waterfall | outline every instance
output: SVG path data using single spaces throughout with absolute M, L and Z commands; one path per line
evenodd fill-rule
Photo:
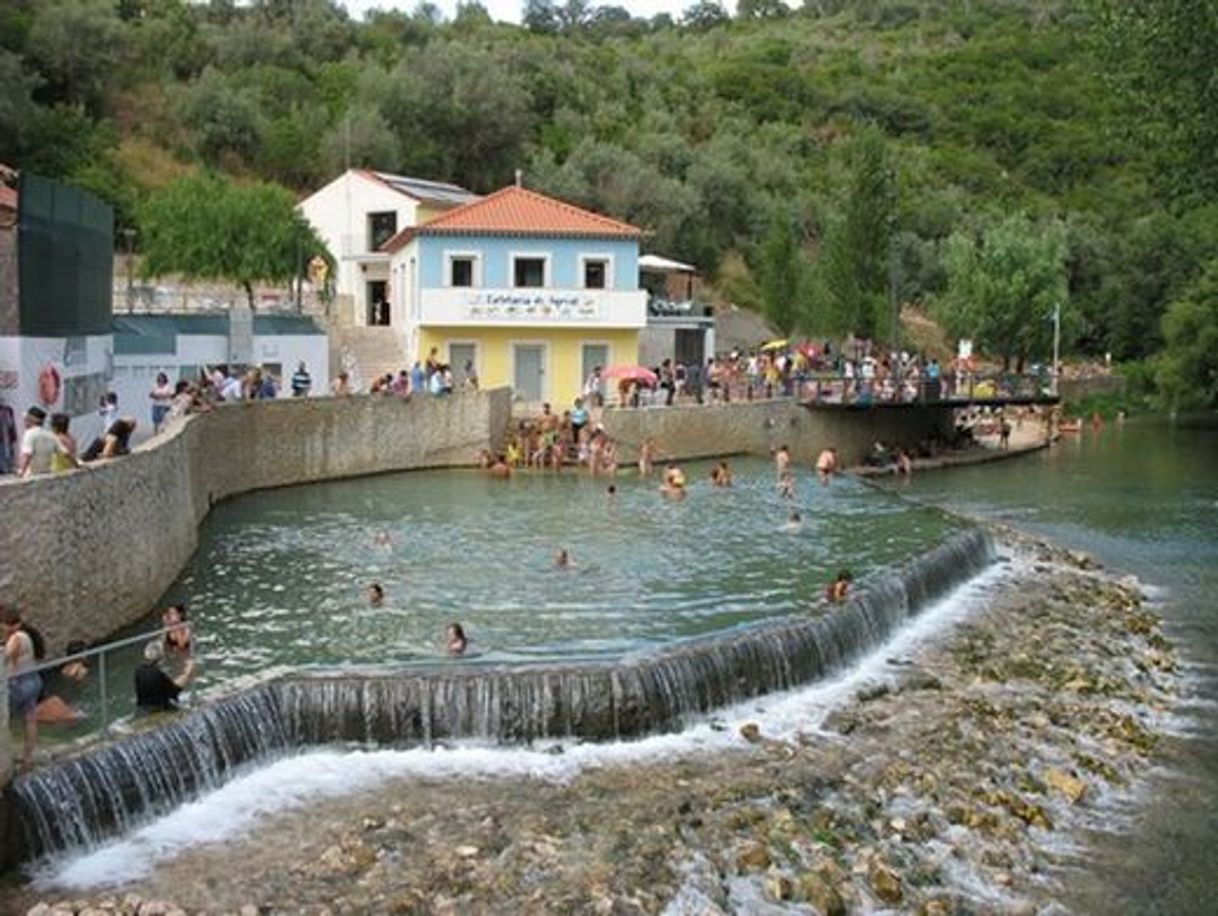
M 14 781 L 13 790 L 24 825 L 25 857 L 99 842 L 105 836 L 124 833 L 138 822 L 223 784 L 236 767 L 248 762 L 267 760 L 291 746 L 273 689 L 264 685 L 181 715 L 168 722 L 113 741 L 104 746 L 27 773 Z M 12 865 L 14 851 L 6 849 L 4 857 Z
M 22 776 L 13 784 L 28 849 L 5 854 L 0 869 L 23 858 L 93 842 L 220 785 L 236 767 L 309 746 L 339 743 L 406 747 L 468 737 L 507 744 L 550 738 L 609 740 L 678 729 L 690 719 L 735 702 L 804 684 L 838 671 L 886 639 L 909 618 L 992 563 L 994 548 L 988 533 L 976 527 L 959 533 L 907 564 L 868 576 L 842 606 L 815 605 L 806 613 L 688 640 L 663 650 L 618 661 L 506 667 L 436 667 L 399 673 L 296 675 L 278 679 L 180 716 L 165 724 Z

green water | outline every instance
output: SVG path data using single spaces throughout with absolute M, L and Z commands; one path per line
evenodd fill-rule
M 619 476 L 616 496 L 607 495 L 607 482 L 577 474 L 520 474 L 505 483 L 472 471 L 413 472 L 252 494 L 216 507 L 201 529 L 201 546 L 161 603 L 184 601 L 195 627 L 201 667 L 198 689 L 276 668 L 435 663 L 444 658 L 442 635 L 449 621 L 461 621 L 471 639 L 474 663 L 514 663 L 561 659 L 613 657 L 753 621 L 806 609 L 843 565 L 858 575 L 921 553 L 960 525 L 937 510 L 915 507 L 846 478 L 824 488 L 803 471 L 794 502 L 779 497 L 769 461 L 733 459 L 737 483 L 727 490 L 709 486 L 710 463 L 688 464 L 689 494 L 679 503 L 661 497 L 655 481 Z M 131 674 L 139 647 L 110 662 L 121 714 L 130 711 Z M 382 607 L 369 606 L 364 591 L 375 580 L 387 593 Z M 567 548 L 575 565 L 555 569 L 553 553 Z M 804 516 L 796 531 L 785 525 L 793 508 Z M 95 697 L 74 697 L 95 710 Z
M 1182 712 L 1187 717 L 1186 732 L 1166 741 L 1148 796 L 1131 805 L 1132 819 L 1121 833 L 1101 833 L 1091 839 L 1093 851 L 1077 872 L 1068 876 L 1071 909 L 1091 913 L 1208 914 L 1218 912 L 1218 684 L 1218 433 L 1214 431 L 1186 430 L 1147 423 L 1131 423 L 1066 438 L 1049 451 L 1000 464 L 923 475 L 899 490 L 915 499 L 1009 522 L 1095 555 L 1108 565 L 1135 573 L 1159 594 L 1167 632 L 1177 644 L 1188 673 Z

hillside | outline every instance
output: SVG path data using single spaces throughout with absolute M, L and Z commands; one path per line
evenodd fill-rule
M 891 279 L 905 302 L 928 303 L 945 288 L 944 243 L 950 235 L 1011 211 L 1062 221 L 1067 235 L 1072 338 L 1083 351 L 1138 359 L 1157 348 L 1162 310 L 1218 247 L 1218 223 L 1213 208 L 1175 214 L 1157 197 L 1152 159 L 1121 130 L 1125 115 L 1102 80 L 1087 39 L 1089 24 L 1073 4 L 1039 0 L 810 0 L 796 13 L 774 0 L 746 0 L 732 20 L 715 3 L 699 3 L 676 26 L 666 17 L 635 21 L 618 8 L 530 3 L 527 28 L 493 24 L 475 3 L 448 24 L 429 14 L 382 13 L 357 23 L 322 0 L 192 4 L 177 0 L 9 0 L 0 17 L 0 160 L 83 184 L 115 203 L 124 222 L 135 222 L 141 198 L 182 174 L 201 167 L 279 182 L 302 194 L 352 164 L 459 182 L 481 192 L 503 184 L 521 167 L 528 184 L 652 229 L 654 250 L 700 264 L 725 298 L 756 306 L 774 285 L 763 250 L 767 232 L 789 225 L 811 280 L 793 287 L 810 303 L 795 323 L 813 328 L 836 319 L 818 306 L 817 266 L 833 227 L 849 222 L 859 137 L 876 129 L 891 173 L 891 252 L 871 256 L 878 289 Z

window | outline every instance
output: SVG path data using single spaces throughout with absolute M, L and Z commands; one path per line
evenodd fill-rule
M 606 261 L 602 259 L 586 259 L 584 263 L 584 289 L 607 289 L 607 280 L 608 266 Z
M 397 214 L 393 211 L 368 213 L 368 251 L 376 251 L 397 232 Z
M 518 288 L 539 288 L 545 286 L 546 274 L 546 259 L 542 257 L 517 257 L 514 261 L 514 286 Z
M 450 287 L 474 287 L 474 258 L 467 256 L 453 257 L 450 261 Z

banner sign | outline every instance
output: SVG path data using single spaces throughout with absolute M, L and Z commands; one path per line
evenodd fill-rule
M 487 291 L 471 294 L 463 304 L 466 317 L 471 320 L 503 320 L 507 319 L 538 320 L 596 321 L 601 311 L 596 296 L 570 292 L 554 293 L 542 291 L 513 290 L 509 291 Z

